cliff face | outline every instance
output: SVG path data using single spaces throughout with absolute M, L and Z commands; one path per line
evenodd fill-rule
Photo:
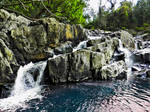
M 38 21 L 31 21 L 21 16 L 18 16 L 12 13 L 8 13 L 8 12 L 2 9 L 0 11 L 0 73 L 1 71 L 0 78 L 0 83 L 7 82 L 11 82 L 11 78 L 13 81 L 15 77 L 13 76 L 14 72 L 16 75 L 17 68 L 18 70 L 19 65 L 22 65 L 31 61 L 37 61 L 45 59 L 47 59 L 53 55 L 51 51 L 52 51 L 52 49 L 60 45 L 60 43 L 65 43 L 63 42 L 70 41 L 74 43 L 74 45 L 87 38 L 83 29 L 80 25 L 72 25 L 68 24 L 60 23 L 53 18 L 45 18 Z
M 0 13 L 0 83 L 6 83 L 13 82 L 16 76 L 16 73 L 20 65 L 23 65 L 31 61 L 35 61 L 46 60 L 51 57 L 55 54 L 63 54 L 55 58 L 49 59 L 46 71 L 50 78 L 49 78 L 53 83 L 66 82 L 70 81 L 72 82 L 81 81 L 92 78 L 97 79 L 103 79 L 102 74 L 102 67 L 110 63 L 112 57 L 119 43 L 119 39 L 122 39 L 123 45 L 127 47 L 132 50 L 134 47 L 134 41 L 132 37 L 128 32 L 123 31 L 112 33 L 114 32 L 103 33 L 98 31 L 99 34 L 103 34 L 103 38 L 97 39 L 87 39 L 88 32 L 79 25 L 73 25 L 61 23 L 56 20 L 57 19 L 51 18 L 44 18 L 40 20 L 36 21 L 32 21 L 25 18 L 21 16 L 18 16 L 12 13 L 9 13 L 1 8 Z M 77 44 L 83 40 L 87 40 L 87 48 L 73 52 L 73 47 L 77 46 Z M 124 66 L 122 61 L 119 65 Z M 98 34 L 95 32 L 96 36 Z M 118 76 L 120 73 L 118 71 Z M 110 75 L 108 77 L 112 78 Z M 93 31 L 88 31 L 91 32 Z M 121 67 L 124 68 L 126 67 Z

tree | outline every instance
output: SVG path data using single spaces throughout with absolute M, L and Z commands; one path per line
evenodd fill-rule
M 1 3 L 0 7 L 8 10 L 12 10 L 16 12 L 20 13 L 25 16 L 32 18 L 38 19 L 40 18 L 49 16 L 50 17 L 54 17 L 60 20 L 65 20 L 71 23 L 84 24 L 85 22 L 85 18 L 83 14 L 83 8 L 87 7 L 86 6 L 85 2 L 82 1 L 84 0 L 14 0 L 1 0 L 0 3 Z

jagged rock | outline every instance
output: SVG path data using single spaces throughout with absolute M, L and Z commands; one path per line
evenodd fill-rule
M 68 56 L 67 55 L 63 55 L 49 60 L 48 61 L 48 65 L 47 63 L 48 67 L 48 72 L 50 79 L 53 83 L 66 82 L 67 82 L 68 78 L 68 74 L 67 76 L 68 70 L 68 65 L 69 67 L 68 62 Z
M 119 43 L 119 40 L 116 38 L 112 38 L 114 39 L 106 40 L 106 41 L 91 47 L 87 48 L 88 49 L 95 52 L 100 52 L 104 54 L 105 56 L 106 61 L 109 62 L 113 55 L 115 51 L 115 50 L 117 47 Z
M 72 42 L 68 41 L 64 43 L 63 43 L 59 46 L 54 49 L 54 53 L 57 55 L 60 54 L 71 53 L 73 50 L 72 46 Z
M 13 13 L 12 15 L 12 13 L 8 13 L 8 12 L 2 9 L 0 9 L 0 21 L 1 19 L 0 24 L 0 29 L 5 32 L 7 32 L 18 27 L 18 26 L 27 25 L 30 23 L 30 20 L 27 19 L 21 16 L 17 16 Z
M 27 26 L 19 27 L 13 30 L 11 30 L 11 34 L 12 40 L 14 44 L 14 46 L 13 47 L 17 49 L 19 52 L 21 56 L 22 54 L 25 60 L 22 61 L 24 61 L 29 60 L 27 61 L 31 61 L 39 58 L 39 60 L 42 59 L 46 58 L 46 53 L 43 52 L 43 50 L 47 44 L 46 32 L 43 26 L 41 25 L 36 25 L 38 26 L 33 26 L 29 27 Z M 17 57 L 21 60 L 23 58 L 19 57 Z M 15 50 L 14 52 L 16 53 Z
M 0 83 L 5 83 L 3 82 L 7 83 L 13 81 L 15 77 L 14 75 L 13 68 L 12 70 L 11 65 L 17 66 L 17 63 L 14 55 L 12 51 L 7 47 L 3 41 L 3 40 L 0 39 L 0 73 L 1 71 L 0 78 Z
M 134 50 L 135 48 L 134 40 L 133 36 L 126 31 L 123 31 L 122 29 L 121 33 L 121 37 L 120 38 L 124 47 L 128 48 L 130 50 Z
M 0 54 L 0 73 L 1 71 L 0 78 L 0 83 L 6 83 L 11 82 L 14 78 L 13 79 L 14 75 L 13 77 L 13 71 L 10 65 L 10 64 L 7 59 L 3 57 L 1 51 Z
M 125 74 L 125 72 L 127 69 L 126 65 L 124 61 L 118 61 L 120 62 L 116 62 L 109 65 L 103 66 L 101 70 L 101 78 L 105 80 L 112 79 L 113 78 L 120 77 L 119 75 L 121 74 L 125 76 L 122 76 L 122 77 L 126 77 Z
M 118 44 L 118 39 L 114 38 L 113 39 L 107 40 L 107 41 L 100 44 L 98 44 L 95 46 L 93 46 L 86 49 L 88 50 L 78 50 L 69 54 L 62 55 L 55 58 L 51 59 L 48 61 L 49 75 L 50 78 L 53 83 L 65 82 L 69 81 L 70 82 L 76 82 L 84 80 L 93 78 L 94 79 L 99 77 L 98 75 L 100 71 L 101 68 L 109 62 L 112 57 L 115 50 Z
M 73 41 L 78 43 L 79 42 L 86 39 L 87 37 L 84 30 L 81 26 L 82 25 L 73 25 L 61 23 L 56 20 L 57 19 L 51 18 L 46 18 L 42 20 L 43 24 L 47 27 L 47 38 L 50 43 L 49 43 L 50 45 L 57 44 L 63 41 L 63 42 L 66 41 Z
M 107 59 L 106 58 L 108 57 L 104 57 L 106 56 L 102 53 L 96 52 L 91 52 L 91 69 L 94 70 L 102 68 L 102 66 L 106 65 L 106 61 Z
M 49 60 L 48 63 L 49 74 L 50 78 L 53 83 L 64 82 L 71 81 L 69 82 L 74 82 L 81 81 L 87 79 L 92 78 L 92 75 L 90 71 L 90 51 L 84 50 L 79 50 L 81 51 L 77 51 L 69 54 L 65 54 Z

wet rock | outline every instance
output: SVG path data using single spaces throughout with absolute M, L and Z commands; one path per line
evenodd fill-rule
M 92 74 L 90 70 L 91 67 L 90 62 L 90 55 L 91 57 L 90 51 L 86 50 L 81 50 L 77 51 L 73 53 L 69 54 L 69 59 L 70 65 L 69 63 L 70 68 L 68 79 L 70 81 L 80 81 L 92 78 Z
M 126 55 L 122 52 L 120 53 L 116 53 L 116 51 L 113 56 L 115 62 L 116 61 L 124 60 L 125 56 Z
M 126 76 L 125 72 L 127 69 L 126 65 L 124 61 L 118 61 L 120 62 L 116 62 L 109 65 L 103 66 L 101 72 L 101 78 L 105 80 L 106 80 L 118 77 L 120 73 L 121 74 L 125 76 L 122 77 L 126 77 L 125 74 Z
M 81 51 L 77 51 L 69 54 L 65 54 L 49 60 L 48 63 L 48 67 L 50 79 L 53 83 L 65 82 L 69 81 L 70 82 L 76 82 L 91 78 L 92 78 L 92 74 L 90 72 L 90 51 L 84 50 L 79 50 Z
M 147 77 L 149 77 L 150 79 L 150 70 L 149 68 L 146 72 Z
M 98 44 L 106 41 L 106 38 L 102 37 L 97 39 L 92 39 L 87 42 L 87 47 L 94 46 Z
M 59 46 L 54 49 L 54 53 L 57 55 L 60 54 L 71 53 L 73 50 L 72 46 L 72 42 L 68 41 L 64 43 L 63 43 Z
M 69 67 L 68 60 L 69 62 L 68 57 L 67 55 L 63 55 L 49 60 L 48 61 L 48 65 L 47 63 L 48 67 L 48 72 L 50 79 L 51 82 L 54 83 L 67 82 L 68 78 L 68 65 Z
M 144 63 L 150 63 L 150 48 L 144 48 L 146 49 L 139 50 L 135 52 L 134 53 L 136 60 L 141 62 Z

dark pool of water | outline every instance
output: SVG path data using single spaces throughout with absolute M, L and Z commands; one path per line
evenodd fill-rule
M 90 82 L 74 84 L 65 85 L 50 87 L 54 89 L 45 91 L 43 95 L 44 95 L 44 97 L 41 101 L 39 100 L 33 100 L 28 103 L 29 107 L 25 109 L 18 109 L 18 112 L 70 112 L 150 112 L 150 80 L 137 79 L 131 82 L 124 81 L 108 82 Z

